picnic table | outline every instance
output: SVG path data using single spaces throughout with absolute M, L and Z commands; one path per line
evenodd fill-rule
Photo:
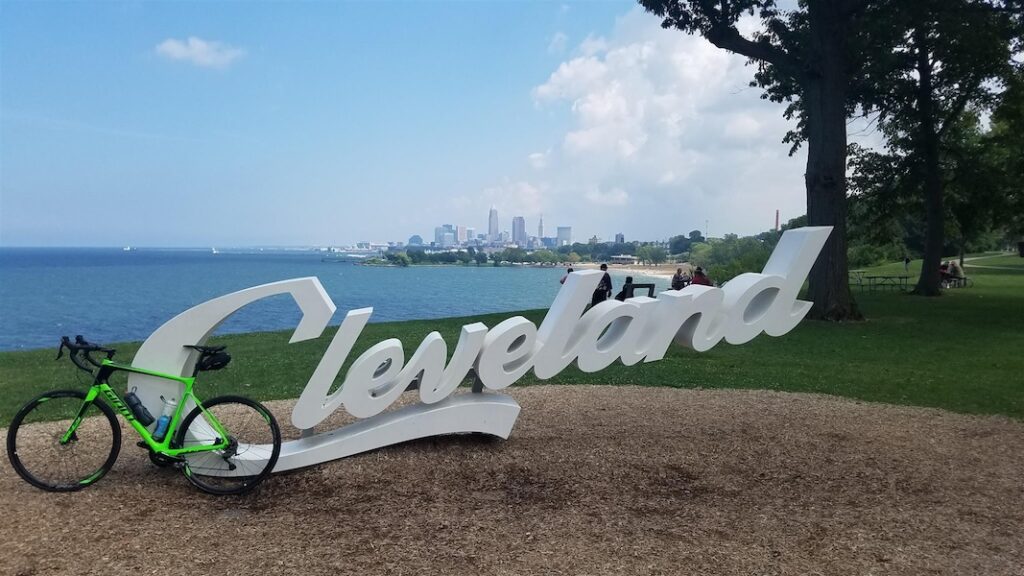
M 870 291 L 877 289 L 889 289 L 905 291 L 908 289 L 909 275 L 863 275 L 862 277 L 864 282 L 861 284 L 862 292 L 865 287 Z

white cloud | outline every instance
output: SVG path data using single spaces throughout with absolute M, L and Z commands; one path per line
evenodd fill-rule
M 751 116 L 745 113 L 741 113 L 733 116 L 729 119 L 725 127 L 724 135 L 730 139 L 739 140 L 746 140 L 754 138 L 760 133 L 761 123 Z
M 589 57 L 603 52 L 608 49 L 608 42 L 602 37 L 597 37 L 590 35 L 579 45 L 579 52 L 585 56 Z
M 597 189 L 593 189 L 586 192 L 585 198 L 592 203 L 604 206 L 622 206 L 628 203 L 629 199 L 629 195 L 623 190 L 619 188 L 613 188 L 605 193 Z
M 498 210 L 500 230 L 511 231 L 511 217 L 516 216 L 526 216 L 528 220 L 537 218 L 541 214 L 547 212 L 548 198 L 551 191 L 547 182 L 532 182 L 524 180 L 505 179 L 500 184 L 486 188 L 480 194 L 453 196 L 449 201 L 451 211 L 467 219 L 477 217 L 481 214 L 486 215 L 491 205 Z M 536 219 L 527 225 L 535 227 Z
M 549 152 L 537 152 L 529 154 L 528 159 L 531 165 L 534 169 L 541 170 L 547 166 L 548 156 Z
M 556 54 L 560 54 L 564 52 L 566 48 L 568 40 L 567 35 L 561 32 L 556 32 L 549 43 L 547 49 L 549 53 Z
M 171 38 L 165 40 L 155 47 L 156 52 L 163 57 L 173 60 L 185 61 L 200 67 L 223 69 L 228 67 L 236 60 L 245 55 L 245 50 L 214 41 L 208 41 L 195 37 L 190 37 L 183 41 Z
M 787 157 L 788 147 L 780 142 L 790 125 L 782 117 L 783 107 L 760 99 L 760 90 L 748 86 L 755 70 L 740 57 L 717 48 L 701 38 L 661 28 L 659 19 L 636 8 L 618 19 L 614 30 L 604 36 L 590 35 L 531 92 L 535 105 L 549 113 L 568 113 L 571 123 L 557 142 L 537 143 L 537 147 L 551 147 L 544 156 L 545 212 L 567 223 L 574 222 L 580 237 L 625 231 L 632 237 L 658 238 L 703 227 L 704 219 L 710 220 L 712 233 L 751 233 L 770 228 L 776 207 L 792 217 L 804 212 L 803 156 Z M 743 21 L 742 29 L 749 31 L 758 23 Z

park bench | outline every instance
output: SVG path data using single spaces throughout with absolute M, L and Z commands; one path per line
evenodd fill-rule
M 965 277 L 954 277 L 943 279 L 941 284 L 943 288 L 958 288 L 973 287 L 973 280 L 969 277 L 963 276 Z
M 849 270 L 849 284 L 859 286 L 863 291 L 864 285 L 864 278 L 865 270 Z
M 647 290 L 647 296 L 654 298 L 655 284 L 651 283 L 634 283 L 624 285 L 626 291 L 625 298 L 628 299 L 634 297 L 635 293 L 640 290 Z

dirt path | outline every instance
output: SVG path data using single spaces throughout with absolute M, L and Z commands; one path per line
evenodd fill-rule
M 508 442 L 465 437 L 421 441 L 274 477 L 257 495 L 244 499 L 220 499 L 199 494 L 175 471 L 155 469 L 129 442 L 113 471 L 95 486 L 76 494 L 54 495 L 35 490 L 13 475 L 5 459 L 0 467 L 0 543 L 0 575 L 155 574 L 166 576 L 209 574 L 468 574 L 951 574 L 1024 575 L 1024 423 L 1000 417 L 971 417 L 935 410 L 859 403 L 830 397 L 754 391 L 688 391 L 672 389 L 546 386 L 512 390 L 524 409 Z M 275 413 L 287 415 L 287 403 L 275 403 Z

